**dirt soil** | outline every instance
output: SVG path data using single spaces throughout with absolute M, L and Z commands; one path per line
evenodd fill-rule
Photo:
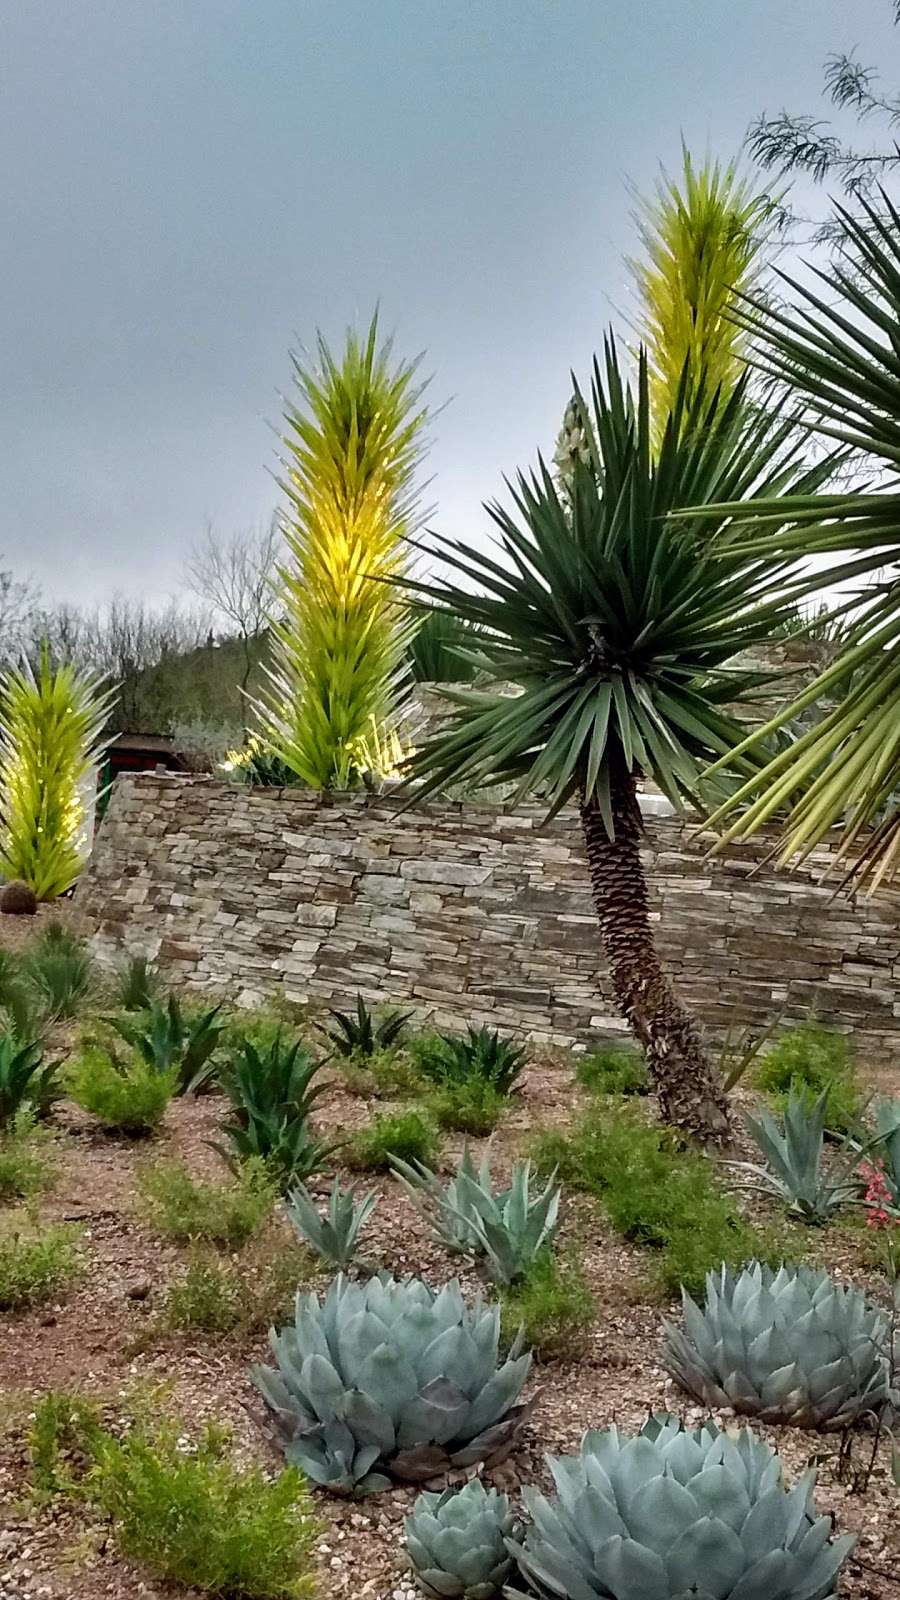
M 40 1393 L 52 1386 L 74 1386 L 116 1409 L 138 1385 L 165 1382 L 187 1427 L 215 1418 L 232 1424 L 239 1452 L 275 1466 L 252 1414 L 256 1394 L 247 1378 L 249 1362 L 265 1357 L 265 1336 L 190 1337 L 160 1332 L 159 1312 L 167 1287 L 183 1271 L 190 1252 L 158 1238 L 143 1216 L 136 1180 L 141 1164 L 177 1154 L 211 1176 L 222 1172 L 210 1145 L 223 1115 L 223 1102 L 215 1095 L 173 1103 L 159 1138 L 141 1143 L 111 1139 L 68 1104 L 58 1109 L 58 1182 L 40 1204 L 41 1216 L 81 1223 L 86 1267 L 80 1281 L 55 1304 L 0 1317 L 0 1600 L 187 1600 L 188 1591 L 158 1582 L 119 1557 L 105 1527 L 79 1506 L 37 1507 L 28 1497 L 27 1420 Z M 639 1428 L 650 1411 L 672 1410 L 694 1424 L 702 1417 L 666 1377 L 660 1361 L 662 1315 L 676 1308 L 660 1306 L 646 1286 L 647 1255 L 613 1235 L 592 1200 L 567 1199 L 561 1239 L 576 1248 L 596 1298 L 596 1319 L 575 1360 L 536 1366 L 530 1384 L 536 1405 L 514 1458 L 491 1475 L 496 1485 L 514 1489 L 520 1481 L 547 1481 L 544 1453 L 574 1451 L 586 1427 Z M 883 1444 L 867 1495 L 857 1496 L 836 1481 L 836 1440 L 788 1429 L 767 1429 L 792 1476 L 811 1462 L 819 1465 L 818 1505 L 861 1536 L 841 1593 L 859 1600 L 887 1600 L 900 1594 L 900 1523 L 887 1446 Z M 400 1533 L 415 1491 L 399 1488 L 356 1504 L 316 1496 L 327 1530 L 318 1545 L 321 1596 L 358 1600 L 409 1600 L 414 1592 L 403 1563 Z M 459 1273 L 459 1263 L 435 1244 L 398 1185 L 373 1179 L 383 1196 L 368 1229 L 368 1256 L 396 1274 L 416 1272 L 436 1285 Z M 501 1175 L 531 1129 L 569 1122 L 580 1100 L 569 1065 L 552 1058 L 531 1062 L 521 1102 L 495 1136 L 495 1166 Z M 885 1283 L 859 1265 L 860 1231 L 848 1228 L 814 1234 L 815 1256 L 885 1296 Z M 365 1119 L 373 1108 L 335 1083 L 321 1104 L 321 1122 L 342 1131 Z M 461 1150 L 461 1139 L 449 1139 L 441 1163 L 447 1169 Z M 271 1225 L 288 1241 L 289 1227 L 283 1217 Z M 463 1274 L 464 1285 L 475 1290 L 476 1276 Z

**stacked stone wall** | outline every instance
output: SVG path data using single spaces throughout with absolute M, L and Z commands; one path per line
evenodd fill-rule
M 99 955 L 110 962 L 125 949 L 150 953 L 186 982 L 245 1003 L 279 992 L 290 998 L 340 1004 L 360 991 L 369 998 L 411 1002 L 440 1026 L 485 1021 L 540 1041 L 583 1044 L 619 1029 L 590 899 L 578 818 L 565 813 L 545 828 L 538 808 L 507 815 L 496 809 L 447 803 L 403 811 L 393 798 L 238 789 L 209 778 L 143 773 L 118 779 L 78 900 L 91 921 Z M 859 1049 L 881 1061 L 900 1060 L 900 894 L 888 892 L 853 903 L 820 882 L 822 856 L 794 875 L 762 865 L 766 844 L 736 845 L 712 861 L 691 826 L 673 817 L 648 817 L 646 858 L 661 949 L 684 997 L 715 1032 L 737 1023 L 764 1027 L 778 1010 L 797 1017 L 813 1012 L 854 1034 Z

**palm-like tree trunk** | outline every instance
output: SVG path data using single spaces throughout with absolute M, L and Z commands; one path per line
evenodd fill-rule
M 634 778 L 620 759 L 611 773 L 611 800 L 615 836 L 611 840 L 595 801 L 582 799 L 581 816 L 594 900 L 616 999 L 645 1055 L 665 1122 L 704 1139 L 726 1140 L 731 1130 L 726 1090 L 704 1052 L 697 1023 L 676 997 L 665 975 L 656 949 L 649 914 L 647 886 L 639 851 L 643 827 Z

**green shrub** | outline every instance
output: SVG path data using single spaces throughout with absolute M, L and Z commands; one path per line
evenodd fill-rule
M 182 1277 L 171 1285 L 166 1295 L 162 1321 L 167 1327 L 180 1331 L 197 1330 L 212 1334 L 228 1334 L 241 1324 L 243 1312 L 240 1280 L 237 1273 L 212 1256 L 198 1254 L 188 1265 Z
M 255 1157 L 239 1167 L 231 1183 L 221 1184 L 195 1178 L 185 1163 L 178 1160 L 155 1161 L 141 1172 L 139 1182 L 153 1224 L 159 1231 L 180 1242 L 203 1239 L 235 1251 L 257 1232 L 271 1213 L 279 1188 L 264 1162 Z
M 46 1022 L 37 996 L 25 981 L 20 958 L 11 951 L 0 947 L 0 1031 L 12 1033 L 24 1040 L 39 1038 Z
M 44 1150 L 48 1140 L 46 1131 L 37 1125 L 33 1112 L 23 1108 L 0 1133 L 0 1202 L 29 1197 L 50 1188 L 54 1180 L 53 1168 Z
M 459 1131 L 477 1136 L 491 1132 L 508 1106 L 508 1100 L 489 1081 L 474 1078 L 460 1082 L 448 1082 L 428 1097 L 428 1108 L 440 1127 Z
M 303 1030 L 288 1013 L 287 1007 L 274 1002 L 263 1006 L 243 1009 L 229 1014 L 225 1022 L 222 1042 L 227 1052 L 234 1054 L 239 1053 L 245 1043 L 249 1043 L 263 1056 L 270 1050 L 277 1040 L 289 1047 L 303 1042 Z
M 374 1097 L 395 1098 L 408 1097 L 421 1092 L 425 1086 L 422 1075 L 409 1055 L 402 1049 L 380 1049 L 367 1056 L 338 1056 L 333 1063 L 345 1086 L 351 1093 Z
M 298 1285 L 309 1278 L 315 1266 L 306 1250 L 280 1235 L 238 1261 L 226 1262 L 208 1251 L 196 1250 L 181 1277 L 171 1283 L 164 1300 L 160 1321 L 164 1331 L 202 1331 L 215 1336 L 236 1333 L 245 1336 L 265 1331 L 290 1315 Z
M 764 1054 L 753 1075 L 756 1087 L 768 1094 L 777 1110 L 785 1111 L 792 1088 L 813 1103 L 827 1088 L 826 1127 L 842 1133 L 856 1124 L 863 1110 L 864 1095 L 857 1078 L 847 1037 L 816 1022 L 795 1025 L 784 1032 Z
M 56 1063 L 44 1064 L 43 1046 L 36 1039 L 26 1040 L 8 1031 L 0 1035 L 0 1129 L 8 1125 L 23 1111 L 30 1111 L 37 1115 L 44 1114 L 60 1095 Z
M 28 1436 L 32 1493 L 41 1500 L 60 1495 L 72 1495 L 79 1492 L 84 1479 L 92 1464 L 94 1446 L 101 1434 L 100 1411 L 94 1404 L 75 1392 L 67 1390 L 50 1390 L 38 1401 Z
M 421 1034 L 410 1039 L 407 1047 L 416 1066 L 425 1077 L 441 1086 L 479 1080 L 490 1083 L 500 1095 L 510 1095 L 525 1063 L 526 1051 L 487 1027 L 477 1029 L 470 1027 L 465 1035 L 435 1032 Z
M 132 955 L 126 957 L 116 968 L 113 979 L 113 996 L 117 1005 L 124 1011 L 135 1012 L 148 1010 L 158 996 L 161 982 L 159 970 L 145 955 Z
M 706 1272 L 724 1263 L 739 1265 L 751 1257 L 769 1260 L 773 1248 L 743 1221 L 731 1197 L 722 1188 L 710 1159 L 699 1152 L 681 1149 L 675 1133 L 642 1120 L 639 1113 L 623 1106 L 611 1111 L 601 1102 L 578 1122 L 569 1136 L 554 1133 L 540 1136 L 534 1143 L 534 1156 L 543 1171 L 555 1167 L 563 1183 L 597 1194 L 612 1224 L 625 1238 L 658 1251 L 653 1276 L 664 1293 L 676 1293 L 681 1284 L 694 1296 L 703 1293 Z
M 22 974 L 25 981 L 35 994 L 46 1017 L 55 1021 L 76 1016 L 90 993 L 95 981 L 95 963 L 87 944 L 59 923 L 51 922 L 36 938 L 25 954 L 22 963 Z
M 519 1283 L 503 1291 L 501 1299 L 503 1335 L 511 1342 L 522 1327 L 525 1345 L 543 1360 L 564 1359 L 580 1353 L 584 1333 L 594 1320 L 595 1304 L 589 1287 L 577 1263 L 558 1260 L 551 1251 L 544 1251 Z
M 80 1264 L 78 1245 L 80 1234 L 77 1228 L 65 1224 L 40 1226 L 27 1219 L 9 1217 L 5 1219 L 0 1230 L 0 1310 L 18 1309 L 48 1299 L 68 1285 L 78 1271 Z
M 578 1083 L 591 1092 L 612 1095 L 642 1095 L 650 1092 L 651 1084 L 644 1059 L 640 1051 L 630 1045 L 610 1045 L 577 1058 L 575 1073 Z
M 326 1085 L 312 1082 L 321 1067 L 299 1041 L 286 1042 L 279 1033 L 268 1048 L 259 1050 L 246 1039 L 234 1059 L 221 1074 L 221 1081 L 237 1115 L 223 1130 L 239 1160 L 260 1157 L 277 1176 L 283 1189 L 308 1177 L 323 1166 L 337 1145 L 317 1139 L 309 1123 L 310 1111 Z
M 94 1443 L 95 1466 L 87 1483 L 89 1496 L 111 1518 L 117 1543 L 128 1558 L 141 1562 L 162 1579 L 214 1595 L 253 1600 L 304 1600 L 315 1593 L 311 1554 L 320 1530 L 302 1474 L 290 1466 L 271 1480 L 256 1466 L 238 1468 L 227 1458 L 228 1433 L 210 1425 L 190 1448 L 184 1448 L 174 1422 L 151 1430 L 138 1426 L 120 1440 L 104 1433 Z
M 391 1114 L 378 1114 L 352 1137 L 348 1153 L 351 1164 L 360 1169 L 390 1171 L 392 1159 L 431 1166 L 435 1163 L 441 1141 L 433 1121 L 421 1112 L 410 1108 Z
M 126 1043 L 150 1066 L 161 1073 L 174 1072 L 177 1094 L 197 1092 L 208 1083 L 214 1072 L 212 1055 L 221 1040 L 224 1025 L 219 1016 L 221 1005 L 203 1010 L 185 1008 L 174 994 L 170 994 L 165 1002 L 154 1000 L 147 1011 L 126 1017 L 110 1017 L 109 1023 Z
M 97 1118 L 105 1129 L 130 1136 L 144 1136 L 159 1126 L 176 1088 L 176 1070 L 160 1071 L 136 1054 L 123 1061 L 100 1045 L 84 1046 L 71 1068 L 68 1081 L 69 1092 L 77 1104 Z

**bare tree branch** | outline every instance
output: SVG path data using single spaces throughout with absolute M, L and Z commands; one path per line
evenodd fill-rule
M 753 121 L 745 138 L 748 149 L 761 166 L 788 176 L 794 173 L 808 173 L 817 184 L 834 178 L 849 201 L 874 190 L 876 183 L 900 168 L 900 148 L 895 138 L 874 142 L 870 148 L 857 148 L 835 132 L 829 122 L 807 114 L 796 114 L 783 110 L 774 116 L 764 113 Z M 875 68 L 865 65 L 852 53 L 834 53 L 826 59 L 824 71 L 824 92 L 836 108 L 853 112 L 861 125 L 880 119 L 891 135 L 900 125 L 900 95 L 883 94 L 877 87 L 879 79 Z M 832 243 L 827 222 L 817 229 L 814 236 L 818 242 Z M 805 220 L 786 208 L 784 220 L 787 227 Z M 900 27 L 900 0 L 892 0 L 893 22 Z
M 20 656 L 30 637 L 34 618 L 38 611 L 40 600 L 40 593 L 36 585 L 29 579 L 16 579 L 11 571 L 2 568 L 0 572 L 0 661 L 12 662 Z
M 208 525 L 204 540 L 194 548 L 186 567 L 186 581 L 194 594 L 210 605 L 242 642 L 243 653 L 241 696 L 246 696 L 255 659 L 254 643 L 266 632 L 272 597 L 272 584 L 280 543 L 280 527 L 275 516 L 267 527 L 219 538 Z
M 212 606 L 241 637 L 252 639 L 265 631 L 271 594 L 271 586 L 279 545 L 279 528 L 274 518 L 268 527 L 219 538 L 209 526 L 203 541 L 194 548 L 186 568 L 188 585 L 199 598 Z

